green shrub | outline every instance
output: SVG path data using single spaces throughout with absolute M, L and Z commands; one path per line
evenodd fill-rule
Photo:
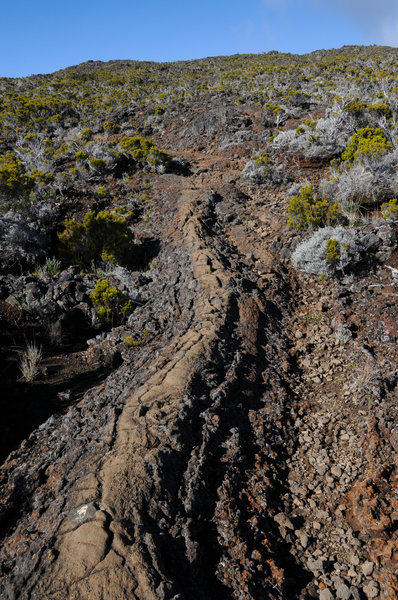
M 108 191 L 106 187 L 107 186 L 101 185 L 103 186 L 99 186 L 96 190 L 96 196 L 99 198 L 104 198 L 108 196 Z
M 132 233 L 128 225 L 128 220 L 132 213 L 122 207 L 109 211 L 100 211 L 97 215 L 93 210 L 85 214 L 82 224 L 72 219 L 66 221 L 64 231 L 58 234 L 60 245 L 60 255 L 64 262 L 71 264 L 77 264 L 84 269 L 88 269 L 102 261 L 107 261 L 117 263 L 123 266 L 128 266 L 133 263 L 135 246 Z
M 86 160 L 87 156 L 86 152 L 82 151 L 78 151 L 74 156 L 75 160 L 80 161 Z
M 317 122 L 317 121 L 309 119 L 307 119 L 304 123 L 310 130 L 314 130 L 316 128 Z
M 106 162 L 104 159 L 92 157 L 89 160 L 90 165 L 94 171 L 98 172 L 102 172 L 105 170 L 106 166 Z
M 9 152 L 0 157 L 0 192 L 6 195 L 14 194 L 22 194 L 29 193 L 34 188 L 35 180 L 25 173 L 22 163 L 16 158 L 15 154 Z
M 387 139 L 383 131 L 379 128 L 360 128 L 351 138 L 341 157 L 343 161 L 353 162 L 354 161 L 362 156 L 377 156 L 385 154 L 392 146 L 392 145 Z
M 384 219 L 389 220 L 394 220 L 398 219 L 398 201 L 395 197 L 388 202 L 383 203 L 381 206 L 381 211 Z
M 34 181 L 32 182 L 38 183 L 42 185 L 45 185 L 54 181 L 55 177 L 53 173 L 40 171 L 36 168 L 31 171 L 30 176 L 30 178 Z
M 388 104 L 378 103 L 374 103 L 376 104 L 369 105 L 368 108 L 369 113 L 377 117 L 379 116 L 383 116 L 389 119 L 392 117 L 392 112 L 390 107 Z
M 91 300 L 97 308 L 97 314 L 101 320 L 108 324 L 114 325 L 130 314 L 133 310 L 133 303 L 124 292 L 115 287 L 110 284 L 108 279 L 104 279 L 97 282 L 93 292 L 90 295 Z
M 57 158 L 64 158 L 68 156 L 70 152 L 71 148 L 69 144 L 65 142 L 64 142 L 59 145 L 59 146 L 55 152 L 54 151 L 54 156 Z
M 264 153 L 260 154 L 254 159 L 256 164 L 267 164 L 270 162 L 270 158 L 268 153 Z
M 149 138 L 125 136 L 120 141 L 120 146 L 125 153 L 130 155 L 135 161 L 143 163 L 147 163 L 153 166 L 163 164 L 167 167 L 172 159 L 170 155 L 158 149 Z
M 29 133 L 25 135 L 24 138 L 25 141 L 29 141 L 36 140 L 37 138 L 37 134 L 35 133 Z
M 339 215 L 339 210 L 337 202 L 331 204 L 327 199 L 319 197 L 314 197 L 313 186 L 309 185 L 301 188 L 300 195 L 296 195 L 288 199 L 288 213 L 289 217 L 288 222 L 289 226 L 299 229 L 304 229 L 308 227 L 316 228 L 325 226 L 336 222 Z
M 82 141 L 87 142 L 91 139 L 93 135 L 93 131 L 89 128 L 86 128 L 82 130 L 79 137 Z
M 144 340 L 141 338 L 135 339 L 131 336 L 133 335 L 130 335 L 123 339 L 124 344 L 129 347 L 136 347 L 142 345 Z
M 120 126 L 110 121 L 105 121 L 103 124 L 103 129 L 105 133 L 110 134 L 115 134 L 119 132 L 120 128 Z
M 344 111 L 350 113 L 355 116 L 358 117 L 364 114 L 364 112 L 366 109 L 366 102 L 358 102 L 357 100 L 353 100 L 348 103 L 344 106 Z

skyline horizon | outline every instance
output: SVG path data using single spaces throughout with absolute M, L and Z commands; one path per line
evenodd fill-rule
M 172 60 L 141 59 L 124 57 L 120 58 L 99 59 L 88 58 L 79 62 L 60 67 L 51 71 L 32 73 L 27 74 L 29 75 L 5 76 L 0 74 L 0 78 L 13 79 L 20 79 L 43 75 L 51 75 L 60 71 L 79 66 L 88 63 L 101 63 L 106 64 L 112 62 L 122 62 L 126 61 L 131 62 L 162 64 L 169 64 L 200 61 L 215 58 L 219 58 L 235 56 L 251 56 L 264 54 L 265 55 L 274 53 L 293 56 L 304 56 L 313 54 L 319 52 L 328 52 L 341 50 L 343 48 L 351 48 L 358 47 L 363 48 L 378 47 L 383 48 L 398 49 L 398 46 L 394 46 L 385 44 L 344 44 L 338 47 L 321 48 L 317 48 L 313 50 L 301 52 L 295 52 L 272 49 L 267 51 L 251 52 L 237 52 L 229 54 L 222 54 L 201 56 L 192 58 L 184 58 Z

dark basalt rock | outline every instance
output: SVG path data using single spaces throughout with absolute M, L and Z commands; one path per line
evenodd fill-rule
M 92 334 L 91 324 L 88 318 L 87 312 L 88 306 L 86 305 L 81 308 L 77 306 L 66 311 L 51 327 L 49 333 L 50 342 L 54 345 L 59 346 L 66 346 L 74 344 L 80 341 L 85 340 Z

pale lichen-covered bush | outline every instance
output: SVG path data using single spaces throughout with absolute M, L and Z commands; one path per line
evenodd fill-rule
M 329 276 L 351 270 L 362 258 L 362 247 L 355 238 L 353 231 L 342 228 L 325 227 L 314 232 L 311 237 L 299 244 L 292 256 L 292 264 L 299 270 L 309 274 Z M 335 260 L 328 260 L 327 251 L 327 244 L 328 240 L 336 240 L 337 252 L 337 256 Z
M 105 144 L 101 144 L 94 142 L 88 142 L 85 147 L 85 152 L 89 157 L 89 161 L 91 168 L 95 170 L 95 166 L 97 161 L 103 161 L 103 165 L 105 169 L 109 169 L 114 168 L 116 164 L 118 159 L 117 153 Z
M 43 200 L 37 200 L 29 205 L 26 212 L 29 218 L 34 222 L 35 222 L 40 229 L 45 226 L 49 226 L 56 218 L 60 205 L 60 204 L 56 202 L 54 198 L 49 195 L 49 197 Z
M 53 169 L 53 162 L 50 158 L 48 152 L 46 152 L 47 148 L 45 141 L 46 141 L 44 134 L 29 134 L 26 136 L 18 136 L 15 146 L 15 154 L 27 173 L 31 172 L 35 170 L 44 173 L 50 173 Z
M 398 149 L 381 156 L 363 156 L 360 161 L 355 161 L 354 164 L 340 166 L 332 179 L 323 185 L 323 191 L 329 197 L 334 197 L 340 202 L 352 201 L 364 206 L 371 205 L 393 197 L 397 196 L 398 192 Z
M 276 149 L 280 149 L 290 153 L 310 159 L 317 160 L 328 160 L 340 154 L 344 149 L 347 143 L 348 138 L 354 132 L 355 122 L 351 116 L 340 107 L 334 107 L 327 114 L 327 116 L 318 120 L 315 124 L 308 124 L 304 123 L 295 129 L 281 132 L 273 139 L 272 146 Z
M 26 215 L 10 211 L 0 216 L 0 251 L 2 267 L 7 268 L 11 270 L 28 266 L 33 266 L 44 259 L 49 242 L 48 237 L 39 224 L 29 219 L 30 218 Z
M 288 181 L 288 179 L 284 166 L 281 164 L 274 165 L 274 164 L 260 162 L 256 159 L 252 159 L 246 163 L 242 173 L 243 177 L 250 183 L 254 185 L 259 185 L 278 186 Z
M 292 255 L 292 263 L 299 270 L 309 274 L 332 276 L 340 276 L 350 273 L 364 273 L 387 260 L 393 251 L 397 249 L 398 235 L 393 225 L 384 222 L 381 226 L 369 225 L 354 229 L 347 229 L 340 227 L 326 227 L 315 232 L 308 238 L 297 246 Z
M 326 112 L 326 116 L 314 122 L 308 121 L 300 124 L 297 128 L 281 132 L 273 139 L 273 147 L 296 155 L 315 160 L 329 160 L 343 153 L 343 160 L 347 159 L 350 153 L 354 159 L 365 150 L 369 155 L 381 154 L 391 146 L 388 133 L 390 127 L 386 116 L 381 112 L 384 105 L 371 105 L 367 107 L 365 103 L 351 102 L 337 102 Z M 355 111 L 353 107 L 359 107 Z

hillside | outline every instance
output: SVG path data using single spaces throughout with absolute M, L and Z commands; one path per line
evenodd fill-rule
M 2 383 L 0 453 L 0 597 L 9 600 L 136 600 L 389 599 L 397 598 L 397 430 L 398 138 L 398 48 L 352 46 L 300 56 L 275 52 L 163 64 L 132 61 L 88 62 L 48 75 L 36 75 L 22 79 L 0 79 L 0 326 Z

